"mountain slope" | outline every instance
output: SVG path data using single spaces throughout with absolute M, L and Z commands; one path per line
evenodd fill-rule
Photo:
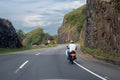
M 63 22 L 61 26 L 58 30 L 58 42 L 61 43 L 65 43 L 65 42 L 70 40 L 71 39 L 75 40 L 76 41 L 80 40 L 79 39 L 80 34 L 82 26 L 83 26 L 85 19 L 85 12 L 86 6 L 85 5 L 77 9 L 75 9 L 69 13 L 64 16 L 64 18 Z

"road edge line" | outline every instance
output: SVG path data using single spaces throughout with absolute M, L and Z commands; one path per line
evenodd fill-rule
M 75 64 L 81 68 L 92 74 L 97 77 L 103 80 L 107 80 L 107 79 L 99 75 L 88 69 L 79 64 L 75 61 L 74 62 Z

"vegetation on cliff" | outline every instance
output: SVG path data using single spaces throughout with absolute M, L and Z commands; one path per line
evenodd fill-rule
M 80 40 L 79 39 L 80 34 L 82 26 L 83 26 L 85 19 L 85 13 L 86 5 L 85 5 L 81 7 L 80 7 L 77 9 L 75 9 L 69 13 L 64 16 L 64 18 L 63 22 L 61 26 L 58 30 L 58 36 L 59 40 L 58 38 L 59 43 L 66 43 L 64 42 L 71 40 L 69 39 L 74 39 L 76 41 Z
M 85 13 L 86 5 L 85 5 L 81 7 L 80 7 L 77 9 L 75 9 L 71 12 L 65 15 L 64 19 L 66 20 L 66 24 L 67 22 L 70 26 L 71 24 L 71 27 L 76 26 L 73 28 L 76 28 L 78 33 L 80 33 L 80 32 L 85 20 Z

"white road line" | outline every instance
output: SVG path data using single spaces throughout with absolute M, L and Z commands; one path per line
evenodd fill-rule
M 26 61 L 19 67 L 20 69 L 24 67 L 29 61 L 28 60 Z
M 41 54 L 42 53 L 37 53 L 36 56 Z
M 26 65 L 29 61 L 28 60 L 24 62 L 15 72 L 16 73 Z
M 97 74 L 86 68 L 74 61 L 75 64 L 85 70 L 90 73 L 103 80 L 107 80 L 107 79 Z
M 20 69 L 19 67 L 14 73 L 17 73 Z

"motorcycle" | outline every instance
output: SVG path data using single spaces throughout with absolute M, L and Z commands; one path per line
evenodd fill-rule
M 71 51 L 70 56 L 69 54 L 69 59 L 68 59 L 71 64 L 74 64 L 74 60 L 76 59 L 76 52 L 75 51 Z

